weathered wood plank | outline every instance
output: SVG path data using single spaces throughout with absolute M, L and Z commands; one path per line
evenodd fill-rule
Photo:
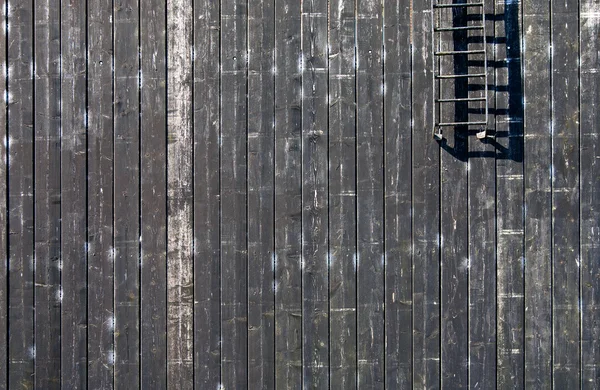
M 373 0 L 358 0 L 356 7 L 356 28 L 358 40 L 356 44 L 357 61 L 356 80 L 357 108 L 357 283 L 358 382 L 359 387 L 383 388 L 384 382 L 384 245 L 383 162 L 383 92 L 382 43 L 383 9 L 381 3 Z
M 330 22 L 329 27 L 329 122 L 329 228 L 329 296 L 330 388 L 335 389 L 356 388 L 357 369 L 356 298 L 356 121 L 355 26 L 355 13 L 354 0 L 334 0 L 329 3 Z
M 60 101 L 60 6 L 58 0 L 36 1 L 34 30 L 35 86 L 35 186 L 35 325 L 35 382 L 33 387 L 54 390 L 60 388 L 60 271 L 59 267 L 60 253 L 60 119 L 61 112 Z M 0 249 L 5 247 L 4 235 L 0 236 Z M 0 52 L 3 53 L 4 38 L 0 36 Z M 5 184 L 5 173 L 0 173 L 0 181 Z M 0 193 L 0 199 L 4 202 L 5 194 Z M 0 373 L 0 389 L 4 382 Z M 6 118 L 2 116 L 0 121 L 3 125 Z M 0 112 L 4 115 L 4 108 L 0 108 Z M 0 226 L 4 226 L 4 222 L 0 221 Z M 5 324 L 1 317 L 0 323 Z M 0 334 L 5 334 L 0 328 Z M 4 280 L 1 274 L 0 279 Z
M 307 0 L 302 3 L 302 89 L 303 93 L 302 100 L 302 238 L 302 314 L 303 387 L 315 389 L 329 389 L 329 334 L 328 302 L 329 298 L 328 283 L 328 200 L 327 196 L 328 148 L 328 103 L 328 82 L 327 75 L 328 65 L 327 0 Z
M 263 388 L 268 389 L 274 388 L 275 373 L 274 336 L 274 245 L 274 61 L 274 1 L 250 0 L 248 4 L 248 122 L 247 130 L 248 188 L 248 372 L 248 388 L 253 389 Z
M 411 1 L 398 1 L 386 0 L 384 4 L 385 15 L 384 24 L 384 107 L 385 161 L 384 193 L 385 201 L 385 328 L 385 386 L 390 389 L 404 389 L 412 387 L 412 343 L 413 331 L 412 316 L 413 312 L 412 297 L 412 226 L 411 222 L 412 202 L 412 172 L 409 168 L 412 160 L 411 140 L 412 138 L 411 125 L 412 82 L 411 77 L 412 45 L 411 24 Z
M 431 0 L 413 2 L 413 44 L 412 77 L 413 81 L 412 98 L 413 125 L 412 142 L 412 149 L 417 151 L 412 158 L 413 196 L 412 222 L 413 226 L 413 305 L 414 309 L 413 324 L 414 328 L 413 343 L 413 369 L 414 387 L 423 388 L 439 388 L 440 382 L 440 291 L 439 287 L 440 233 L 439 227 L 440 219 L 440 184 L 439 180 L 440 148 L 431 138 L 433 123 L 433 106 L 432 73 L 433 65 L 431 27 Z
M 87 124 L 87 76 L 86 61 L 87 41 L 86 37 L 87 25 L 86 4 L 82 2 L 61 2 L 61 103 L 62 107 L 61 134 L 61 254 L 62 267 L 61 280 L 62 285 L 61 328 L 61 388 L 82 389 L 87 386 L 87 277 L 87 198 L 86 194 Z
M 221 324 L 222 339 L 221 350 L 221 376 L 222 386 L 226 389 L 231 388 L 242 389 L 248 386 L 247 344 L 248 340 L 247 315 L 247 186 L 247 97 L 247 2 L 240 0 L 222 0 L 221 7 L 221 168 Z
M 302 386 L 302 311 L 301 274 L 302 239 L 302 179 L 301 175 L 302 153 L 301 135 L 302 131 L 302 76 L 300 71 L 301 35 L 301 2 L 293 0 L 276 0 L 275 7 L 275 156 L 275 256 L 276 278 L 275 282 L 276 300 L 276 347 L 275 385 L 282 389 L 295 389 Z
M 114 169 L 114 204 L 115 312 L 114 330 L 115 334 L 115 350 L 114 354 L 115 374 L 114 378 L 115 388 L 139 388 L 140 348 L 139 330 L 140 288 L 140 210 L 140 169 L 139 70 L 139 5 L 137 0 L 119 0 L 115 2 L 114 15 L 114 83 Z
M 114 353 L 114 332 L 115 314 L 113 306 L 114 294 L 114 279 L 122 269 L 116 269 L 124 259 L 120 255 L 121 246 L 117 245 L 117 259 L 113 258 L 113 156 L 119 157 L 117 150 L 113 150 L 113 73 L 112 49 L 113 45 L 112 1 L 102 0 L 89 3 L 87 10 L 88 20 L 87 65 L 88 73 L 87 92 L 88 96 L 87 153 L 87 216 L 88 296 L 87 300 L 88 342 L 87 348 L 88 364 L 87 386 L 91 388 L 113 389 L 115 351 Z M 115 198 L 120 199 L 122 188 L 116 187 Z M 123 209 L 114 209 L 114 215 L 120 218 Z M 119 131 L 119 126 L 115 122 L 115 128 Z M 115 242 L 120 238 L 117 233 Z M 115 167 L 120 166 L 114 161 Z M 115 85 L 119 86 L 118 79 Z
M 524 225 L 523 136 L 523 104 L 521 50 L 521 1 L 507 3 L 502 0 L 495 3 L 495 14 L 499 16 L 495 24 L 496 101 L 495 105 L 496 119 L 496 141 L 498 150 L 496 154 L 497 244 L 497 367 L 497 387 L 503 389 L 523 388 L 524 384 L 524 246 Z
M 166 86 L 166 45 L 165 2 L 158 0 L 140 2 L 141 70 L 141 187 L 141 282 L 141 388 L 166 388 L 167 377 L 166 326 L 167 290 L 166 263 L 167 235 L 166 152 L 167 147 L 166 130 L 167 119 Z
M 220 345 L 221 341 L 220 320 L 220 236 L 219 189 L 220 94 L 220 2 L 210 0 L 195 0 L 194 5 L 194 83 L 193 88 L 194 120 L 194 293 L 194 379 L 196 388 L 217 389 L 220 383 Z
M 469 256 L 468 227 L 468 128 L 464 126 L 449 127 L 445 138 L 442 142 L 440 207 L 441 220 L 440 224 L 441 266 L 440 286 L 441 294 L 441 388 L 452 389 L 468 387 L 468 357 L 469 353 L 468 338 Z M 440 34 L 440 47 L 434 50 L 470 50 L 466 30 Z M 441 81 L 440 98 L 468 98 L 468 79 L 463 79 Z M 454 74 L 467 73 L 469 56 L 464 55 L 440 57 L 440 74 Z M 462 103 L 448 104 L 439 113 L 441 122 L 464 122 L 469 119 L 468 104 Z M 439 13 L 439 26 L 462 26 L 467 24 L 467 8 L 445 9 Z M 485 261 L 483 255 L 481 261 Z
M 167 5 L 167 200 L 167 302 L 167 386 L 183 389 L 193 389 L 193 242 L 193 223 L 192 219 L 193 201 L 193 169 L 192 86 L 192 63 L 191 59 L 193 38 L 192 23 L 192 0 L 168 0 Z
M 470 79 L 468 87 L 480 89 L 470 93 L 474 96 L 483 96 L 485 92 L 483 87 L 486 82 L 490 88 L 487 92 L 489 116 L 485 118 L 486 102 L 473 102 L 468 109 L 470 122 L 487 121 L 486 129 L 490 139 L 480 140 L 475 137 L 469 137 L 467 162 L 468 176 L 468 284 L 468 298 L 469 306 L 467 327 L 469 372 L 468 377 L 470 389 L 491 388 L 496 387 L 496 267 L 496 188 L 495 129 L 495 96 L 494 86 L 501 85 L 495 81 L 495 71 L 493 66 L 485 66 L 484 61 L 489 61 L 488 65 L 494 63 L 495 43 L 494 19 L 495 11 L 495 1 L 486 1 L 483 10 L 485 17 L 486 36 L 479 30 L 471 31 L 468 35 L 468 50 L 486 50 L 486 58 L 482 55 L 469 56 L 465 70 L 471 74 L 483 74 L 487 72 L 487 78 Z M 481 8 L 471 8 L 469 14 L 475 14 Z M 469 22 L 473 24 L 484 24 L 480 20 Z M 517 203 L 518 198 L 510 200 Z
M 0 30 L 0 60 L 3 70 L 0 79 L 0 89 L 4 95 L 4 99 L 0 99 L 0 140 L 4 141 L 0 143 L 0 227 L 4 233 L 0 235 L 0 258 L 8 259 L 8 247 L 8 217 L 7 179 L 8 173 L 8 125 L 7 121 L 8 89 L 7 70 L 8 66 L 7 47 L 7 34 L 8 30 L 7 25 L 6 15 L 4 14 L 2 19 L 4 24 Z M 8 331 L 8 273 L 9 261 L 0 262 L 0 311 L 0 334 L 6 335 Z M 8 338 L 4 337 L 0 339 L 0 362 L 5 368 L 8 364 Z M 0 389 L 4 390 L 8 388 L 8 374 L 7 370 L 0 370 Z M 4 12 L 7 8 L 7 0 L 2 0 L 0 3 L 0 7 Z
M 579 274 L 580 270 L 579 245 L 579 185 L 579 69 L 579 42 L 578 38 L 579 28 L 578 12 L 580 3 L 576 0 L 553 0 L 551 4 L 552 68 L 552 201 L 552 255 L 553 273 L 552 277 L 553 345 L 553 387 L 558 388 L 575 388 L 580 386 L 580 337 Z
M 523 0 L 523 47 L 528 50 L 524 55 L 523 71 L 525 104 L 524 117 L 525 140 L 524 145 L 525 199 L 525 312 L 525 387 L 551 388 L 552 327 L 551 318 L 551 239 L 551 132 L 550 89 L 550 25 L 549 21 L 550 11 L 548 3 L 531 0 Z
M 585 389 L 600 388 L 600 325 L 600 261 L 600 190 L 600 116 L 598 110 L 600 106 L 600 80 L 598 76 L 598 70 L 600 47 L 600 2 L 596 0 L 586 0 L 581 2 L 580 9 L 580 167 L 580 204 L 581 230 L 580 234 L 581 290 L 581 387 Z

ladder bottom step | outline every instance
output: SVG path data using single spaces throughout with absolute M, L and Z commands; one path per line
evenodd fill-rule
M 482 122 L 447 122 L 437 123 L 436 126 L 439 127 L 457 126 L 466 125 L 464 126 L 473 125 L 487 125 L 487 122 L 486 122 L 480 121 Z
M 465 98 L 445 99 L 436 99 L 436 102 L 439 103 L 460 102 L 464 102 L 479 101 L 486 101 L 486 99 L 485 97 L 482 97 L 478 98 Z

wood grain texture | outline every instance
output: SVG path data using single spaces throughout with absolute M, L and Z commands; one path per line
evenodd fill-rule
M 248 121 L 247 102 L 247 26 L 248 9 L 246 1 L 236 0 L 223 0 L 221 4 L 221 131 L 221 183 L 221 321 L 221 384 L 226 389 L 231 388 L 242 389 L 247 388 L 248 370 L 247 263 L 248 259 L 247 224 L 247 128 Z
M 221 365 L 220 346 L 221 341 L 220 320 L 220 188 L 219 184 L 220 102 L 219 96 L 220 90 L 220 3 L 212 0 L 195 0 L 194 5 L 194 50 L 193 67 L 194 83 L 193 87 L 194 165 L 194 362 L 194 379 L 196 388 L 217 389 L 220 383 L 220 369 Z
M 329 342 L 330 388 L 335 389 L 356 388 L 357 368 L 356 301 L 356 104 L 355 86 L 356 82 L 355 54 L 356 30 L 354 1 L 342 0 L 329 1 L 330 22 L 329 27 L 329 119 L 328 124 L 329 182 L 329 217 Z
M 301 3 L 293 0 L 276 0 L 275 5 L 275 162 L 275 303 L 276 351 L 275 384 L 278 389 L 296 389 L 302 386 L 302 276 L 301 272 L 302 240 L 302 178 L 301 174 L 302 154 L 302 77 L 300 69 L 301 57 Z
M 433 126 L 433 92 L 432 88 L 433 66 L 431 27 L 431 0 L 413 2 L 412 16 L 413 24 L 412 28 L 414 53 L 412 63 L 412 118 L 413 122 L 412 135 L 412 149 L 419 152 L 413 155 L 412 162 L 413 210 L 412 214 L 413 234 L 413 305 L 414 309 L 413 324 L 414 329 L 413 340 L 413 386 L 421 388 L 439 388 L 440 384 L 440 270 L 440 210 L 440 148 L 431 138 L 431 130 Z
M 303 387 L 315 389 L 327 389 L 329 385 L 329 314 L 328 267 L 329 263 L 328 242 L 328 209 L 327 184 L 328 162 L 328 130 L 327 126 L 328 108 L 328 84 L 327 80 L 328 58 L 327 0 L 309 0 L 302 2 L 302 137 L 302 288 Z
M 167 233 L 167 386 L 183 389 L 193 389 L 193 219 L 193 175 L 192 76 L 192 4 L 191 0 L 168 0 L 167 6 Z
M 391 389 L 404 389 L 412 387 L 413 377 L 413 361 L 412 346 L 413 328 L 412 319 L 413 311 L 412 278 L 413 274 L 412 249 L 412 172 L 410 168 L 413 155 L 411 148 L 412 134 L 412 82 L 411 71 L 412 51 L 411 16 L 412 0 L 384 1 L 384 8 L 384 157 L 385 177 L 384 175 L 385 273 L 385 387 Z
M 247 133 L 248 193 L 247 198 L 248 238 L 248 389 L 274 389 L 275 365 L 274 276 L 274 108 L 275 93 L 274 88 L 274 1 L 253 0 L 248 2 L 248 116 Z
M 581 270 L 580 283 L 581 297 L 581 388 L 586 389 L 600 388 L 600 325 L 600 264 L 597 260 L 600 256 L 600 184 L 600 120 L 598 108 L 600 102 L 600 81 L 598 76 L 600 23 L 600 2 L 596 0 L 587 0 L 580 3 L 580 141 L 580 228 L 580 256 Z
M 140 383 L 139 373 L 140 369 L 140 238 L 140 124 L 139 77 L 140 73 L 139 54 L 139 2 L 134 0 L 120 0 L 114 3 L 114 148 L 114 259 L 115 263 L 114 288 L 115 293 L 114 324 L 114 388 L 138 387 Z
M 35 364 L 35 381 L 33 387 L 55 390 L 60 388 L 60 267 L 60 204 L 61 198 L 60 181 L 60 6 L 57 0 L 36 2 L 34 13 L 35 28 L 34 33 L 35 82 L 35 154 L 35 256 L 35 324 L 44 324 L 44 326 L 36 326 L 34 336 L 36 349 Z M 0 123 L 4 123 L 5 118 L 0 118 Z M 0 194 L 0 199 L 5 199 L 5 195 Z M 5 176 L 0 172 L 0 178 Z M 5 242 L 0 244 L 2 249 Z M 1 330 L 0 334 L 7 334 Z M 0 384 L 4 382 L 0 377 Z M 1 107 L 0 112 L 5 113 Z M 0 239 L 5 239 L 3 234 Z
M 495 12 L 498 17 L 495 24 L 495 54 L 496 100 L 495 105 L 496 119 L 495 123 L 496 141 L 499 146 L 496 157 L 497 245 L 497 387 L 503 389 L 524 388 L 524 317 L 525 313 L 524 286 L 524 227 L 523 116 L 523 99 L 521 67 L 521 2 L 504 3 L 496 1 Z
M 140 131 L 141 153 L 140 179 L 141 203 L 141 335 L 141 367 L 140 371 L 141 388 L 167 388 L 167 262 L 166 258 L 167 244 L 167 211 L 166 207 L 167 197 L 167 155 L 166 53 L 166 4 L 159 0 L 140 2 L 141 70 L 141 127 Z
M 558 388 L 571 388 L 580 386 L 580 325 L 579 276 L 580 265 L 579 242 L 580 236 L 579 207 L 580 186 L 579 179 L 579 73 L 578 66 L 579 42 L 577 38 L 579 30 L 578 1 L 554 1 L 551 4 L 552 17 L 551 21 L 552 47 L 552 149 L 552 248 L 553 270 L 552 278 L 553 342 L 553 387 Z
M 113 148 L 113 81 L 112 60 L 113 46 L 112 1 L 103 0 L 90 3 L 88 8 L 87 57 L 88 80 L 87 85 L 88 102 L 87 175 L 87 215 L 88 297 L 87 305 L 88 343 L 87 347 L 88 361 L 88 372 L 87 385 L 91 388 L 113 389 L 115 352 L 114 337 L 115 312 L 113 307 L 114 293 L 114 277 L 120 275 L 121 269 L 117 269 L 124 259 L 120 256 L 121 246 L 117 244 L 115 257 L 113 253 L 113 183 L 116 183 L 116 198 L 120 200 L 119 181 L 120 177 L 113 177 L 113 164 L 118 167 L 123 165 L 113 162 L 113 156 L 119 156 Z M 123 209 L 116 209 L 114 215 L 119 216 Z M 121 130 L 117 123 L 115 130 Z
M 86 62 L 87 42 L 87 22 L 86 5 L 81 2 L 61 2 L 61 103 L 62 107 L 61 130 L 61 258 L 62 265 L 61 280 L 62 287 L 61 294 L 61 387 L 73 389 L 83 389 L 87 387 L 88 360 L 87 349 L 87 262 L 88 258 L 87 227 L 87 195 L 86 187 L 87 149 L 87 89 L 88 79 Z
M 551 194 L 551 138 L 550 53 L 549 46 L 550 42 L 549 3 L 523 0 L 523 47 L 528 49 L 523 57 L 524 94 L 527 100 L 524 106 L 525 149 L 524 153 L 525 219 L 525 387 L 547 388 L 551 387 L 552 376 L 551 367 L 552 319 L 551 286 L 552 237 L 551 212 L 552 203 Z
M 357 42 L 356 52 L 357 56 L 356 86 L 357 102 L 357 242 L 357 305 L 358 387 L 384 388 L 384 273 L 385 267 L 384 245 L 383 162 L 383 83 L 382 46 L 383 8 L 380 2 L 369 0 L 358 0 L 356 7 L 356 31 L 361 40 Z

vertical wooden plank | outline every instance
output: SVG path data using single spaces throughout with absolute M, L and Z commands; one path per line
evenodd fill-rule
M 276 278 L 275 282 L 276 298 L 276 387 L 284 389 L 295 389 L 302 386 L 302 306 L 301 277 L 302 235 L 302 203 L 301 180 L 302 146 L 300 137 L 302 132 L 302 96 L 301 51 L 301 2 L 293 0 L 276 0 L 275 7 L 275 156 L 275 256 Z
M 329 273 L 330 367 L 330 388 L 335 389 L 356 388 L 357 369 L 356 318 L 356 145 L 355 42 L 355 0 L 332 0 L 329 4 L 330 21 L 329 26 L 329 140 L 328 144 L 329 152 L 329 257 L 330 269 Z
M 191 389 L 193 385 L 193 317 L 193 223 L 192 219 L 193 207 L 193 144 L 192 121 L 192 60 L 192 0 L 168 0 L 167 5 L 167 180 L 167 208 L 168 214 L 167 229 L 168 233 L 167 244 L 167 383 L 168 387 Z
M 139 16 L 139 5 L 137 0 L 117 0 L 114 4 L 114 131 L 114 175 L 114 214 L 115 310 L 114 319 L 115 345 L 114 359 L 116 388 L 139 387 L 140 380 L 139 373 L 140 337 L 139 333 L 140 275 L 140 211 L 140 168 L 139 71 Z
M 552 277 L 553 341 L 553 387 L 558 388 L 574 388 L 580 386 L 580 343 L 579 270 L 580 266 L 579 247 L 579 115 L 579 21 L 578 16 L 579 8 L 577 0 L 553 0 L 551 4 L 552 16 L 552 82 L 552 193 L 552 245 L 553 273 Z
M 217 389 L 220 383 L 220 345 L 221 341 L 220 322 L 220 250 L 219 232 L 220 228 L 219 197 L 220 191 L 219 182 L 220 80 L 220 2 L 211 0 L 195 0 L 194 5 L 194 47 L 193 70 L 194 78 L 193 93 L 194 113 L 194 242 L 194 378 L 196 388 Z
M 274 388 L 275 361 L 274 348 L 274 271 L 273 267 L 274 251 L 274 75 L 274 1 L 250 0 L 248 6 L 248 141 L 247 148 L 248 172 L 248 308 L 248 387 L 252 389 L 264 388 L 269 389 Z
M 442 141 L 441 166 L 440 221 L 441 269 L 441 387 L 451 389 L 468 387 L 468 337 L 469 257 L 468 232 L 468 135 L 469 129 L 465 126 L 449 127 L 446 133 L 447 138 Z M 461 51 L 470 49 L 466 31 L 461 30 L 452 32 L 443 32 L 439 40 L 441 46 L 434 50 L 449 51 Z M 468 61 L 472 57 L 467 55 L 441 56 L 439 68 L 441 74 L 459 74 L 468 72 Z M 469 118 L 467 103 L 445 104 L 439 113 L 441 122 L 465 122 Z M 467 11 L 464 7 L 454 9 L 444 9 L 440 11 L 439 25 L 443 27 L 462 26 L 468 24 Z M 468 94 L 467 79 L 462 79 L 442 81 L 440 89 L 441 98 L 466 98 Z M 469 24 L 482 23 L 476 21 Z
M 600 45 L 598 38 L 600 34 L 600 2 L 596 0 L 585 0 L 580 3 L 580 166 L 580 185 L 581 197 L 580 212 L 581 222 L 580 245 L 581 279 L 581 353 L 581 388 L 592 389 L 600 387 L 600 308 L 600 238 L 600 171 L 600 117 L 598 110 L 600 103 L 600 80 L 598 76 Z
M 0 140 L 4 140 L 0 144 L 0 227 L 4 229 L 0 235 L 0 258 L 4 259 L 8 259 L 8 207 L 7 187 L 8 183 L 7 177 L 8 157 L 8 135 L 7 120 L 8 94 L 7 75 L 8 77 L 7 36 L 8 31 L 7 20 L 7 10 L 8 0 L 1 0 L 0 5 L 2 12 L 2 26 L 0 29 L 0 61 L 2 64 L 2 74 L 0 78 L 0 89 L 4 95 L 4 99 L 0 99 Z M 0 261 L 0 311 L 0 334 L 4 335 L 8 335 L 8 273 L 9 261 Z M 5 368 L 8 364 L 8 336 L 0 337 L 0 362 Z M 7 370 L 0 370 L 0 389 L 8 389 L 8 374 Z
M 221 153 L 221 266 L 221 330 L 222 334 L 221 355 L 222 366 L 221 373 L 222 386 L 226 389 L 231 388 L 242 389 L 247 387 L 247 331 L 247 207 L 247 153 L 247 97 L 247 2 L 243 0 L 222 0 L 221 7 Z
M 384 210 L 383 197 L 383 108 L 382 41 L 383 9 L 380 1 L 368 0 L 358 0 L 356 5 L 357 57 L 356 84 L 357 104 L 357 282 L 358 322 L 357 326 L 358 340 L 358 387 L 384 388 L 384 237 L 383 214 Z
M 552 245 L 551 210 L 551 132 L 550 91 L 550 42 L 549 3 L 530 0 L 523 0 L 523 11 L 524 51 L 523 60 L 524 96 L 526 100 L 524 111 L 525 144 L 524 148 L 525 194 L 525 358 L 525 387 L 551 388 L 552 325 L 551 320 L 551 251 Z
M 60 270 L 59 266 L 60 254 L 60 128 L 60 9 L 58 0 L 36 1 L 34 33 L 35 83 L 35 165 L 35 293 L 35 380 L 33 388 L 60 389 Z M 0 248 L 4 248 L 5 242 L 0 240 Z M 4 201 L 5 195 L 0 194 L 0 202 Z M 1 117 L 0 123 L 4 124 L 5 117 Z M 0 37 L 0 43 L 4 45 L 4 40 Z M 0 108 L 0 112 L 4 115 L 4 109 Z M 0 46 L 0 54 L 4 52 Z M 4 226 L 4 222 L 0 222 L 0 226 Z M 0 179 L 6 174 L 0 174 Z M 0 323 L 5 323 L 0 317 Z M 5 334 L 0 328 L 0 334 Z M 3 234 L 0 239 L 5 239 Z
M 329 387 L 329 334 L 328 251 L 328 201 L 327 197 L 328 147 L 328 66 L 327 31 L 328 9 L 326 0 L 307 0 L 302 3 L 302 124 L 302 226 L 302 288 L 303 380 L 305 388 L 325 389 Z
M 439 222 L 440 192 L 439 172 L 440 157 L 439 146 L 433 140 L 431 136 L 433 124 L 433 106 L 432 73 L 433 65 L 431 27 L 431 0 L 413 2 L 413 57 L 412 76 L 413 80 L 412 99 L 413 124 L 412 149 L 418 152 L 412 156 L 413 198 L 412 220 L 413 226 L 413 299 L 414 315 L 413 320 L 414 332 L 413 341 L 414 371 L 413 375 L 415 388 L 439 388 L 440 380 L 440 314 L 439 306 L 440 296 L 439 282 L 440 238 Z
M 86 388 L 87 382 L 87 244 L 86 182 L 87 113 L 87 96 L 86 37 L 87 23 L 86 4 L 82 2 L 70 2 L 62 1 L 61 6 L 62 29 L 61 34 L 61 94 L 62 116 L 61 163 L 61 225 L 62 287 L 61 340 L 61 387 L 75 389 Z
M 524 249 L 524 219 L 523 142 L 523 104 L 521 50 L 521 1 L 507 2 L 500 0 L 494 5 L 497 18 L 495 25 L 495 61 L 496 93 L 495 110 L 496 114 L 495 127 L 497 150 L 496 156 L 497 242 L 497 344 L 497 387 L 503 389 L 523 388 L 524 384 Z M 471 165 L 472 175 L 476 174 Z
M 496 255 L 496 167 L 494 138 L 480 140 L 475 137 L 469 137 L 467 162 L 468 176 L 468 303 L 468 335 L 469 389 L 492 388 L 496 387 Z M 483 8 L 469 8 L 469 15 L 481 15 L 482 10 L 485 15 L 485 30 L 473 30 L 467 36 L 468 50 L 486 50 L 486 54 L 470 56 L 464 70 L 471 74 L 487 74 L 487 78 L 470 79 L 467 88 L 478 89 L 469 93 L 473 96 L 484 96 L 486 81 L 490 89 L 487 94 L 489 112 L 486 128 L 491 137 L 495 137 L 495 98 L 494 87 L 501 84 L 495 83 L 494 70 L 495 35 L 494 27 L 495 1 L 486 1 Z M 474 122 L 485 121 L 486 102 L 473 102 L 469 106 L 469 120 Z M 470 24 L 483 24 L 484 20 L 473 20 Z M 511 198 L 510 202 L 518 202 L 518 198 Z M 487 68 L 484 61 L 489 61 Z M 515 262 L 520 262 L 518 257 Z
M 412 345 L 413 328 L 412 323 L 413 306 L 412 301 L 412 226 L 411 221 L 412 199 L 412 172 L 409 168 L 412 158 L 411 142 L 412 138 L 411 127 L 412 79 L 411 74 L 412 46 L 411 23 L 412 0 L 395 1 L 387 0 L 384 3 L 384 107 L 385 161 L 384 193 L 385 201 L 385 282 L 385 361 L 386 389 L 403 389 L 412 387 L 413 362 Z
M 9 248 L 8 259 L 8 279 L 9 283 L 8 300 L 8 323 L 10 334 L 8 341 L 8 372 L 10 388 L 33 386 L 34 360 L 34 292 L 33 288 L 34 276 L 34 215 L 33 192 L 34 188 L 33 155 L 34 124 L 33 111 L 33 11 L 31 2 L 26 3 L 11 1 L 8 6 L 8 91 L 9 95 L 8 118 L 8 241 Z
M 113 385 L 114 350 L 113 335 L 114 314 L 113 301 L 114 297 L 113 240 L 113 95 L 112 49 L 113 45 L 112 0 L 91 1 L 87 9 L 89 22 L 87 29 L 88 40 L 87 55 L 88 81 L 87 88 L 88 97 L 87 178 L 88 204 L 87 212 L 88 216 L 87 246 L 88 264 L 88 299 L 87 303 L 88 333 L 88 372 L 87 385 L 91 388 L 111 389 Z M 120 257 L 115 264 L 120 264 Z
M 150 388 L 165 389 L 167 380 L 166 323 L 167 294 L 166 259 L 166 226 L 167 220 L 166 199 L 166 150 L 167 146 L 166 131 L 167 112 L 166 93 L 166 35 L 165 2 L 160 0 L 150 0 L 140 2 L 141 69 L 141 192 L 141 297 L 141 388 Z

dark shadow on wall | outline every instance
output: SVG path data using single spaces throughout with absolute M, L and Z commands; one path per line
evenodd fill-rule
M 512 0 L 504 0 L 504 14 L 486 14 L 487 63 L 488 70 L 496 74 L 498 70 L 507 69 L 507 82 L 498 84 L 495 77 L 488 78 L 488 97 L 498 102 L 503 101 L 508 103 L 502 108 L 497 107 L 492 100 L 488 112 L 488 121 L 487 138 L 475 142 L 483 142 L 493 146 L 495 150 L 481 151 L 469 151 L 467 138 L 476 136 L 478 129 L 470 129 L 465 126 L 457 126 L 447 134 L 452 136 L 451 145 L 446 138 L 439 141 L 441 149 L 462 161 L 466 161 L 470 158 L 487 158 L 508 159 L 518 162 L 523 162 L 524 138 L 523 114 L 524 110 L 521 56 L 521 32 L 519 16 L 519 2 Z M 476 80 L 456 79 L 455 84 L 455 98 L 462 98 L 485 92 L 485 85 Z M 455 103 L 455 121 L 464 122 L 474 117 L 483 117 L 486 109 L 466 103 Z M 483 60 L 473 60 L 465 55 L 455 55 L 454 60 L 454 74 L 472 73 L 474 69 L 483 69 Z M 481 48 L 484 36 L 469 36 L 464 30 L 453 34 L 454 50 L 468 50 L 478 43 Z M 467 14 L 466 10 L 456 9 L 453 16 L 453 26 L 463 26 L 481 21 L 481 15 Z M 496 131 L 493 123 L 508 123 L 508 130 Z M 496 31 L 503 29 L 497 23 L 503 24 L 505 36 L 495 36 L 495 31 L 490 31 L 493 22 Z M 494 53 L 506 53 L 505 57 L 494 58 Z M 465 0 L 455 0 L 454 3 L 464 3 Z

